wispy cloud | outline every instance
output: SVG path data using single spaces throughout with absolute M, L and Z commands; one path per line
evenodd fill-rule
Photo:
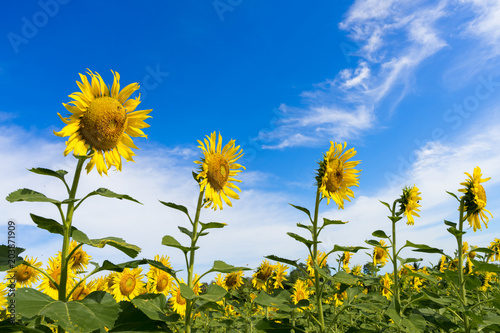
M 360 48 L 356 53 L 360 60 L 355 67 L 342 69 L 335 78 L 325 80 L 312 90 L 303 92 L 304 107 L 295 107 L 284 104 L 279 109 L 283 112 L 273 131 L 259 134 L 258 139 L 266 149 L 279 149 L 296 146 L 314 146 L 326 139 L 339 141 L 357 139 L 373 129 L 384 109 L 394 111 L 399 103 L 412 89 L 414 78 L 424 62 L 441 50 L 450 47 L 447 38 L 451 35 L 456 35 L 457 28 L 460 34 L 482 39 L 486 45 L 498 46 L 499 33 L 497 15 L 500 10 L 499 2 L 465 1 L 459 3 L 452 1 L 419 1 L 413 2 L 393 1 L 359 0 L 352 5 L 339 25 Z M 477 63 L 493 56 L 490 54 L 473 59 Z M 451 25 L 448 17 L 461 13 Z M 463 15 L 470 7 L 474 9 L 471 15 Z M 444 63 L 443 72 L 449 64 Z M 385 108 L 380 108 L 383 102 Z

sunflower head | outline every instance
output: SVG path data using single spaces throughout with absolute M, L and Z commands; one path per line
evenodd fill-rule
M 407 218 L 407 225 L 414 225 L 414 220 L 413 216 L 421 217 L 415 212 L 421 211 L 417 208 L 422 206 L 418 202 L 423 199 L 420 197 L 421 193 L 420 193 L 418 188 L 414 185 L 415 186 L 409 187 L 408 186 L 403 189 L 403 193 L 400 198 L 400 204 L 401 206 L 400 211 L 404 213 Z
M 325 267 L 327 264 L 327 259 L 328 257 L 326 253 L 321 251 L 317 252 L 316 264 L 321 268 Z M 310 276 L 314 276 L 315 273 L 313 261 L 311 255 L 308 255 L 308 258 L 306 262 L 307 270 Z
M 275 270 L 274 283 L 274 288 L 276 289 L 280 288 L 284 289 L 283 282 L 287 280 L 286 277 L 287 272 L 286 271 L 289 267 L 280 263 L 277 263 Z
M 73 99 L 68 103 L 63 103 L 64 107 L 70 112 L 69 118 L 65 118 L 58 114 L 61 119 L 66 125 L 60 132 L 53 132 L 59 137 L 69 137 L 66 143 L 65 156 L 72 152 L 77 156 L 85 156 L 90 153 L 91 158 L 86 168 L 89 173 L 95 165 L 100 175 L 107 172 L 112 166 L 121 171 L 122 165 L 121 156 L 128 161 L 133 161 L 134 154 L 130 148 L 137 149 L 130 137 L 147 137 L 140 129 L 150 127 L 144 121 L 152 110 L 134 111 L 140 102 L 140 96 L 134 99 L 128 99 L 139 87 L 139 83 L 133 83 L 128 85 L 120 91 L 119 74 L 112 71 L 114 78 L 111 88 L 106 85 L 100 75 L 88 70 L 90 83 L 86 75 L 80 74 L 81 82 L 77 81 L 80 90 L 68 96 Z
M 349 159 L 356 155 L 356 151 L 352 148 L 346 151 L 346 143 L 343 145 L 332 142 L 329 151 L 324 154 L 322 159 L 319 163 L 319 167 L 317 171 L 316 181 L 319 190 L 323 198 L 327 197 L 327 205 L 332 198 L 337 204 L 339 209 L 344 209 L 344 199 L 350 201 L 349 197 L 354 198 L 354 194 L 350 187 L 355 186 L 359 186 L 359 170 L 354 169 L 361 161 L 349 161 Z
M 500 261 L 500 239 L 496 238 L 495 238 L 494 242 L 491 242 L 489 247 L 488 248 L 494 252 L 491 255 L 492 259 L 496 261 Z
M 233 189 L 241 191 L 233 182 L 242 182 L 233 177 L 246 168 L 235 162 L 244 154 L 239 146 L 235 146 L 235 140 L 230 140 L 222 149 L 222 138 L 220 132 L 217 140 L 216 132 L 214 132 L 203 141 L 198 140 L 199 147 L 202 151 L 204 156 L 199 160 L 194 162 L 200 165 L 200 170 L 196 177 L 200 185 L 200 191 L 205 190 L 205 199 L 206 203 L 205 207 L 212 207 L 215 211 L 218 208 L 222 209 L 222 200 L 229 206 L 232 206 L 230 199 L 239 199 L 238 195 Z
M 384 273 L 386 274 L 381 278 L 382 295 L 386 297 L 388 299 L 390 299 L 392 293 L 391 290 L 392 281 L 391 277 L 388 273 Z
M 386 246 L 385 242 L 382 240 L 380 240 L 380 245 L 381 243 L 382 247 L 377 246 L 374 248 L 373 259 L 373 263 L 376 267 L 377 264 L 381 264 L 381 266 L 384 266 L 388 260 L 388 254 L 385 248 Z
M 40 276 L 40 272 L 31 266 L 40 268 L 42 264 L 41 262 L 37 262 L 37 259 L 32 257 L 31 258 L 26 256 L 24 260 L 28 265 L 24 264 L 21 264 L 9 270 L 7 276 L 14 277 L 17 287 L 30 287 L 39 280 Z
M 293 288 L 293 292 L 291 295 L 291 299 L 294 304 L 296 304 L 300 301 L 304 299 L 308 299 L 311 294 L 311 293 L 308 289 L 308 287 L 307 282 L 303 281 L 304 280 L 297 279 L 294 284 Z M 299 310 L 300 312 L 300 307 Z
M 259 290 L 262 289 L 266 290 L 266 285 L 268 280 L 272 277 L 273 273 L 276 268 L 276 265 L 271 265 L 269 261 L 268 260 L 264 260 L 261 264 L 257 270 L 253 275 L 252 283 L 254 287 L 255 288 Z
M 113 277 L 113 284 L 111 287 L 111 292 L 117 301 L 132 299 L 137 296 L 141 294 L 144 286 L 144 282 L 142 282 L 142 269 L 138 268 L 132 269 L 126 268 L 121 272 L 116 273 Z
M 77 242 L 73 240 L 70 244 L 70 248 L 69 251 L 70 253 L 74 250 L 70 260 L 70 266 L 72 270 L 79 272 L 83 271 L 87 266 L 89 264 L 89 260 L 93 258 L 87 254 L 82 248 L 82 246 L 78 246 Z
M 243 271 L 240 271 L 236 272 L 228 273 L 225 277 L 223 282 L 227 290 L 235 290 L 239 288 L 243 283 L 242 276 L 243 278 Z
M 481 220 L 487 229 L 489 219 L 485 212 L 489 213 L 491 217 L 493 217 L 490 211 L 485 208 L 487 200 L 484 187 L 480 184 L 487 181 L 492 178 L 481 178 L 482 174 L 481 169 L 476 165 L 472 175 L 466 172 L 464 173 L 470 178 L 461 184 L 466 188 L 458 190 L 465 194 L 461 197 L 464 201 L 464 209 L 466 212 L 466 217 L 471 227 L 473 227 L 474 233 L 477 229 L 481 229 Z

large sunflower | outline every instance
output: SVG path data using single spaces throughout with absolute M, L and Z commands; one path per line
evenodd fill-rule
M 257 270 L 253 275 L 252 284 L 254 288 L 258 290 L 262 289 L 267 290 L 266 286 L 267 284 L 268 279 L 270 279 L 276 267 L 276 265 L 271 265 L 269 261 L 268 260 L 264 260 L 261 264 Z
M 74 249 L 78 247 L 73 253 L 71 257 L 71 263 L 70 268 L 74 271 L 81 272 L 85 269 L 86 269 L 90 259 L 92 259 L 92 257 L 85 252 L 82 248 L 83 245 L 79 247 L 77 246 L 79 245 L 76 241 L 72 240 L 70 244 L 69 253 L 71 253 Z
M 59 254 L 58 256 L 49 258 L 48 261 L 48 265 L 45 271 L 50 275 L 53 280 L 58 284 L 60 283 L 61 271 L 61 260 Z M 47 277 L 43 275 L 43 279 L 38 288 L 41 291 L 54 299 L 58 299 L 59 295 L 59 291 L 57 286 Z M 75 274 L 72 270 L 68 270 L 67 275 L 66 291 L 70 291 L 70 287 L 74 282 Z
M 243 286 L 243 278 L 242 280 L 243 275 L 243 271 L 236 271 L 238 272 L 227 273 L 225 277 L 223 282 L 224 286 L 223 287 L 227 290 L 234 290 L 238 289 L 242 284 Z
M 327 205 L 332 198 L 337 204 L 339 209 L 344 209 L 344 199 L 350 201 L 349 197 L 354 198 L 354 194 L 350 187 L 355 186 L 359 186 L 358 174 L 361 170 L 354 169 L 361 161 L 347 161 L 355 155 L 356 151 L 352 148 L 346 151 L 346 142 L 344 145 L 331 142 L 331 147 L 324 157 L 319 163 L 318 173 L 316 177 L 318 188 L 323 198 L 327 197 Z
M 458 190 L 464 194 L 464 208 L 467 213 L 466 217 L 471 227 L 473 227 L 474 233 L 477 229 L 481 229 L 481 220 L 487 229 L 489 219 L 485 212 L 489 213 L 491 217 L 493 217 L 490 211 L 485 208 L 487 200 L 484 187 L 480 184 L 487 181 L 492 178 L 481 178 L 482 174 L 481 170 L 477 165 L 474 169 L 472 177 L 468 172 L 464 173 L 470 178 L 460 184 L 466 187 Z
M 407 218 L 407 225 L 414 225 L 414 220 L 413 216 L 421 217 L 415 212 L 421 211 L 417 208 L 420 207 L 419 200 L 422 200 L 421 195 L 418 188 L 414 185 L 413 187 L 406 187 L 403 189 L 403 193 L 401 197 L 401 209 Z
M 233 189 L 241 190 L 233 182 L 242 182 L 234 178 L 241 171 L 240 168 L 246 168 L 235 162 L 243 155 L 242 149 L 238 152 L 241 146 L 235 146 L 235 141 L 231 139 L 222 149 L 222 138 L 219 132 L 218 141 L 217 140 L 215 131 L 203 141 L 198 140 L 199 146 L 203 151 L 204 157 L 194 163 L 201 164 L 199 173 L 196 178 L 200 181 L 200 191 L 205 190 L 205 198 L 207 201 L 206 207 L 213 207 L 214 211 L 218 208 L 222 209 L 222 199 L 228 206 L 232 206 L 231 202 L 229 198 L 239 199 L 238 195 Z
M 374 249 L 373 256 L 373 263 L 375 266 L 380 263 L 382 267 L 383 266 L 384 266 L 388 260 L 388 254 L 385 248 L 386 246 L 385 242 L 382 240 L 380 240 L 381 247 L 376 246 Z
M 173 278 L 171 275 L 164 271 L 155 267 L 150 265 L 150 269 L 147 274 L 148 280 L 150 285 L 149 286 L 152 293 L 162 293 L 167 296 L 172 286 Z M 161 262 L 165 266 L 172 269 L 168 256 L 163 256 L 155 255 L 154 260 Z
M 325 267 L 327 263 L 327 259 L 328 257 L 326 253 L 321 251 L 317 252 L 316 264 L 321 268 Z M 311 255 L 308 255 L 308 257 L 306 261 L 307 270 L 310 276 L 313 277 L 315 273 L 313 261 Z
M 274 283 L 274 288 L 276 289 L 280 288 L 284 289 L 283 282 L 287 281 L 286 276 L 287 272 L 286 271 L 289 267 L 278 262 L 275 270 Z
M 113 278 L 113 284 L 111 288 L 111 292 L 117 301 L 128 300 L 132 299 L 137 296 L 141 294 L 144 286 L 144 282 L 142 280 L 141 268 L 137 268 L 130 270 L 129 268 L 125 268 L 122 272 L 118 272 Z
M 87 74 L 92 78 L 90 82 L 85 75 L 79 74 L 82 82 L 76 82 L 82 92 L 75 92 L 68 96 L 74 100 L 63 104 L 71 114 L 67 119 L 58 114 L 61 119 L 66 125 L 60 132 L 53 132 L 59 137 L 70 137 L 66 143 L 65 156 L 73 151 L 75 155 L 85 155 L 91 151 L 95 152 L 86 167 L 87 172 L 91 171 L 95 165 L 100 175 L 107 172 L 112 166 L 121 171 L 122 165 L 121 157 L 123 156 L 127 161 L 133 161 L 134 154 L 130 148 L 138 149 L 130 137 L 148 137 L 140 130 L 150 126 L 144 122 L 151 110 L 134 111 L 140 102 L 140 96 L 133 99 L 128 99 L 139 87 L 139 83 L 133 83 L 128 85 L 120 91 L 119 74 L 112 71 L 114 79 L 111 89 L 105 83 L 99 74 L 88 70 Z
M 293 292 L 291 295 L 291 299 L 294 304 L 296 304 L 301 300 L 305 299 L 307 300 L 311 294 L 311 293 L 308 289 L 307 282 L 297 279 L 294 284 L 293 288 Z M 303 311 L 300 309 L 299 307 L 299 311 Z
M 6 278 L 10 277 L 14 277 L 16 281 L 16 285 L 19 289 L 19 287 L 30 287 L 39 280 L 40 276 L 40 272 L 31 266 L 37 267 L 37 268 L 41 267 L 42 263 L 37 261 L 37 259 L 32 257 L 30 258 L 26 256 L 24 260 L 30 265 L 21 264 L 9 270 Z

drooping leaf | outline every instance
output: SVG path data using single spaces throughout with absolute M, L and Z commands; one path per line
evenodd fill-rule
M 176 275 L 177 271 L 175 271 L 171 268 L 164 265 L 161 262 L 152 260 L 146 259 L 147 263 L 154 267 L 164 271 L 171 275 L 171 276 L 176 277 Z
M 201 231 L 203 231 L 207 229 L 223 228 L 227 225 L 224 223 L 216 222 L 212 222 L 204 223 L 200 222 L 201 227 L 202 225 Z
M 366 240 L 365 243 L 367 243 L 369 245 L 376 247 L 383 247 L 379 241 L 375 240 Z
M 5 245 L 0 245 L 0 271 L 6 271 L 15 267 L 23 262 L 25 260 L 18 255 L 26 250 L 22 248 L 13 247 Z
M 309 248 L 314 244 L 314 242 L 310 240 L 308 240 L 301 236 L 294 233 L 288 232 L 287 231 L 287 235 L 288 235 L 298 241 L 304 244 Z
M 30 189 L 23 188 L 10 193 L 5 199 L 11 203 L 23 201 L 30 202 L 49 202 L 58 205 L 62 204 L 61 201 L 53 199 L 47 197 L 43 194 Z
M 191 231 L 184 227 L 180 226 L 178 226 L 178 228 L 181 232 L 185 234 L 189 237 L 192 238 L 192 231 Z
M 346 221 L 336 220 L 332 220 L 325 218 L 323 218 L 323 224 L 321 228 L 323 228 L 329 225 L 336 225 L 349 223 Z
M 115 237 L 108 237 L 97 239 L 89 239 L 86 234 L 79 230 L 74 230 L 72 233 L 73 239 L 76 241 L 93 247 L 102 248 L 106 245 L 114 247 L 126 254 L 131 258 L 135 258 L 141 250 L 139 247 L 125 242 L 123 239 Z
M 65 181 L 64 177 L 68 172 L 64 170 L 60 170 L 54 171 L 50 169 L 44 168 L 38 167 L 40 168 L 34 168 L 27 170 L 29 171 L 37 174 L 50 176 L 55 177 L 63 181 L 64 182 Z
M 123 199 L 135 202 L 141 204 L 140 202 L 133 198 L 125 194 L 118 194 L 108 189 L 104 188 L 100 188 L 88 194 L 87 196 L 99 195 L 104 197 L 120 199 L 121 200 Z
M 185 253 L 189 252 L 191 248 L 181 245 L 174 237 L 169 235 L 165 235 L 162 240 L 162 245 L 163 245 L 180 249 L 182 251 Z
M 487 263 L 475 261 L 474 262 L 473 274 L 475 272 L 485 272 L 500 273 L 500 265 L 491 263 Z
M 436 253 L 443 254 L 444 256 L 443 250 L 431 247 L 427 245 L 423 244 L 415 244 L 407 240 L 405 246 L 414 248 L 413 252 L 414 251 L 418 252 L 431 253 Z
M 30 214 L 31 217 L 33 221 L 37 226 L 38 228 L 49 231 L 51 233 L 56 234 L 63 235 L 63 226 L 58 222 L 52 219 L 42 217 L 34 214 Z M 74 228 L 76 227 L 71 227 L 72 231 L 73 232 L 78 229 Z
M 388 239 L 389 238 L 383 230 L 377 230 L 373 232 L 372 235 L 373 236 L 375 237 Z
M 383 204 L 392 212 L 392 210 L 389 204 L 380 200 L 379 201 Z
M 189 217 L 188 209 L 185 206 L 176 204 L 171 202 L 165 202 L 160 200 L 161 203 L 166 206 L 180 211 L 184 213 Z
M 360 250 L 363 249 L 367 249 L 366 247 L 356 246 L 340 246 L 336 244 L 335 243 L 333 250 L 330 251 L 330 253 L 335 252 L 340 252 L 338 251 L 347 252 L 356 253 Z
M 102 266 L 97 265 L 96 263 L 92 262 L 96 267 L 96 268 L 95 272 L 106 271 L 112 271 L 121 272 L 126 268 L 136 268 L 140 265 L 145 264 L 148 262 L 145 258 L 140 260 L 135 260 L 118 264 L 115 264 L 107 260 L 103 262 Z
M 460 202 L 460 200 L 457 195 L 451 192 L 447 191 L 445 192 L 447 193 L 453 197 L 459 202 Z
M 294 267 L 299 267 L 298 260 L 294 260 L 282 258 L 274 255 L 269 255 L 264 258 L 271 260 L 283 263 L 285 263 Z
M 311 219 L 311 215 L 309 210 L 303 207 L 291 204 L 289 204 L 293 207 L 307 214 L 310 219 Z
M 236 267 L 225 263 L 225 262 L 217 260 L 218 261 L 214 261 L 213 267 L 209 271 L 216 272 L 225 273 L 229 273 L 241 271 L 250 270 L 250 268 L 246 267 Z
M 134 298 L 131 302 L 139 309 L 151 319 L 154 320 L 164 321 L 168 321 L 169 319 L 166 314 L 166 309 L 167 301 L 165 295 L 161 294 L 147 294 L 145 295 L 140 295 Z

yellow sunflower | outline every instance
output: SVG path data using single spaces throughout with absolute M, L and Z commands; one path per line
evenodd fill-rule
M 242 284 L 243 286 L 243 278 L 242 280 L 243 275 L 243 271 L 239 271 L 237 272 L 227 273 L 224 279 L 224 285 L 226 290 L 234 290 L 238 289 Z
M 361 170 L 354 169 L 361 161 L 347 161 L 357 154 L 353 147 L 345 152 L 346 142 L 344 145 L 331 142 L 331 147 L 319 163 L 318 173 L 316 177 L 318 188 L 323 198 L 327 197 L 327 205 L 332 198 L 337 204 L 339 209 L 344 209 L 344 199 L 350 201 L 349 197 L 354 198 L 354 194 L 350 187 L 355 186 L 359 186 L 358 174 Z
M 25 264 L 21 264 L 9 270 L 8 270 L 6 278 L 14 277 L 16 281 L 16 288 L 25 287 L 30 287 L 39 280 L 41 274 L 38 270 Z M 37 258 L 30 257 L 26 256 L 23 260 L 30 265 L 38 268 L 42 266 L 42 262 L 37 262 Z
M 349 265 L 348 267 L 351 257 L 351 253 L 347 251 L 346 250 L 341 258 L 341 260 L 342 268 L 348 273 L 350 272 Z
M 0 282 L 0 310 L 2 310 L 6 308 L 8 304 L 7 294 L 8 295 L 7 289 L 7 284 Z
M 178 284 L 174 282 L 171 291 L 172 296 L 169 300 L 174 311 L 182 317 L 185 315 L 186 305 L 186 301 L 184 297 L 182 297 L 180 288 Z M 196 284 L 193 288 L 193 292 L 197 295 L 199 295 L 201 291 L 201 284 L 198 280 Z M 193 281 L 195 281 L 200 278 L 196 274 Z M 180 283 L 184 283 L 184 279 L 180 279 Z
M 381 292 L 382 290 L 382 295 L 386 297 L 388 299 L 390 299 L 392 292 L 391 290 L 392 282 L 391 276 L 387 273 L 385 273 L 385 274 L 381 279 L 381 283 L 382 287 Z
M 122 272 L 117 272 L 113 278 L 113 284 L 111 288 L 111 292 L 117 301 L 128 300 L 132 299 L 137 296 L 140 295 L 143 290 L 144 286 L 144 282 L 140 279 L 143 277 L 141 268 L 135 268 L 131 270 L 129 268 L 125 268 Z
M 327 262 L 327 256 L 325 252 L 318 251 L 317 256 L 317 265 L 321 268 L 326 266 Z M 314 268 L 313 261 L 311 255 L 309 255 L 307 261 L 306 260 L 307 270 L 310 276 L 314 276 L 315 273 Z
M 257 290 L 263 289 L 266 290 L 266 286 L 268 279 L 270 279 L 276 267 L 276 265 L 271 265 L 269 261 L 268 260 L 264 260 L 261 264 L 257 270 L 253 275 L 252 284 Z
M 60 283 L 61 271 L 61 263 L 60 256 L 59 256 L 49 258 L 47 267 L 45 270 L 52 278 L 58 284 Z M 59 291 L 55 284 L 51 281 L 44 274 L 42 281 L 38 287 L 39 290 L 46 294 L 54 299 L 58 299 L 59 295 Z M 73 279 L 75 278 L 75 274 L 72 270 L 68 270 L 67 275 L 66 291 L 70 291 L 70 287 L 73 283 Z
M 86 269 L 90 259 L 92 259 L 92 257 L 87 254 L 82 248 L 83 245 L 79 247 L 77 242 L 73 240 L 70 244 L 69 251 L 68 253 L 71 253 L 77 246 L 78 248 L 72 255 L 70 261 L 70 268 L 74 271 L 81 272 L 85 269 Z
M 91 151 L 95 152 L 86 167 L 87 172 L 91 171 L 95 165 L 100 175 L 107 172 L 112 166 L 121 171 L 122 167 L 121 156 L 128 161 L 133 161 L 134 154 L 130 148 L 138 149 L 130 137 L 147 137 L 141 129 L 150 126 L 144 122 L 151 110 L 134 111 L 140 102 L 140 96 L 133 99 L 128 99 L 139 87 L 139 83 L 133 83 L 128 85 L 120 91 L 119 74 L 112 71 L 114 79 L 111 89 L 105 84 L 100 74 L 88 70 L 87 74 L 91 79 L 90 83 L 86 75 L 79 74 L 82 82 L 76 82 L 82 92 L 75 92 L 68 96 L 74 100 L 62 104 L 71 114 L 67 119 L 58 114 L 61 119 L 66 125 L 60 132 L 53 132 L 60 137 L 69 137 L 64 153 L 66 157 L 71 151 L 80 156 L 85 155 Z
M 384 241 L 380 239 L 380 243 L 383 247 L 378 247 L 377 245 L 374 249 L 373 258 L 373 263 L 375 266 L 380 263 L 383 267 L 388 260 L 388 254 L 386 250 L 385 249 L 386 245 Z
M 71 299 L 76 301 L 77 300 L 82 300 L 88 295 L 92 292 L 95 291 L 97 286 L 95 281 L 91 281 L 87 284 L 85 280 L 74 290 L 74 291 L 72 295 L 71 294 Z M 73 287 L 72 285 L 71 290 Z M 76 283 L 77 282 L 73 283 L 76 284 Z
M 307 284 L 308 283 L 302 280 L 298 279 L 297 279 L 294 284 L 293 288 L 293 292 L 291 296 L 291 299 L 294 304 L 297 304 L 300 300 L 305 299 L 307 300 L 311 294 L 311 293 L 308 289 Z
M 415 212 L 421 211 L 417 208 L 422 206 L 418 202 L 423 199 L 419 196 L 421 195 L 418 188 L 414 185 L 413 187 L 406 187 L 403 189 L 403 193 L 401 197 L 401 209 L 407 218 L 407 225 L 414 225 L 414 220 L 413 216 L 421 217 Z
M 194 162 L 201 165 L 197 178 L 200 182 L 200 192 L 205 190 L 205 198 L 207 201 L 206 207 L 212 207 L 215 211 L 218 208 L 222 209 L 222 199 L 228 206 L 232 206 L 231 202 L 229 198 L 239 199 L 238 195 L 233 189 L 241 190 L 233 182 L 242 182 L 234 178 L 241 171 L 240 168 L 246 168 L 235 162 L 243 155 L 242 149 L 238 152 L 241 146 L 235 146 L 235 141 L 231 139 L 222 149 L 222 138 L 219 132 L 218 141 L 217 143 L 216 132 L 214 132 L 203 141 L 198 140 L 199 146 L 202 150 L 204 155 L 201 159 Z
M 494 242 L 491 242 L 490 245 L 489 249 L 490 249 L 495 252 L 490 255 L 493 259 L 495 261 L 500 261 L 500 239 L 495 238 Z
M 470 178 L 460 184 L 466 187 L 463 189 L 459 189 L 460 192 L 465 193 L 463 197 L 465 197 L 464 202 L 464 209 L 467 213 L 466 217 L 471 227 L 473 227 L 474 233 L 477 229 L 481 229 L 481 220 L 487 229 L 489 219 L 485 212 L 489 213 L 491 217 L 493 217 L 490 211 L 485 208 L 487 200 L 484 187 L 480 184 L 487 181 L 492 178 L 481 178 L 482 174 L 481 170 L 477 165 L 474 169 L 472 177 L 468 172 L 464 173 Z
M 287 281 L 286 277 L 285 277 L 287 273 L 286 271 L 289 267 L 278 262 L 275 270 L 274 283 L 274 288 L 276 289 L 280 288 L 284 289 L 283 285 L 283 281 Z
M 151 285 L 151 291 L 154 293 L 161 293 L 167 295 L 170 290 L 172 286 L 173 281 L 173 277 L 171 275 L 164 271 L 156 268 L 152 268 L 147 274 L 148 280 Z

